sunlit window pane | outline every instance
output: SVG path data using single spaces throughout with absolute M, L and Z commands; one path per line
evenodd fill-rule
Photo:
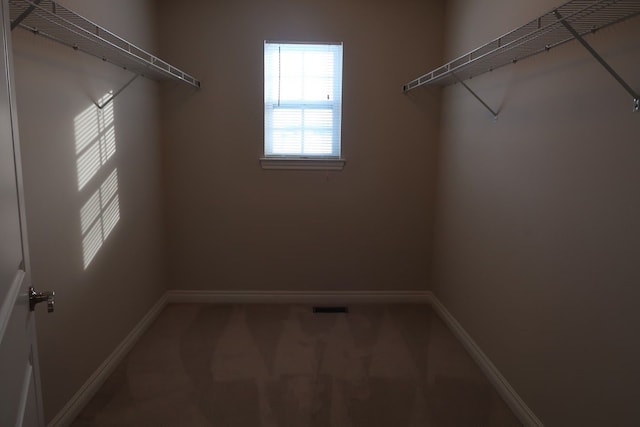
M 305 79 L 304 88 L 304 100 L 309 101 L 331 101 L 333 96 L 333 88 L 334 82 L 332 77 L 310 77 Z
M 293 128 L 301 128 L 302 124 L 303 110 L 301 109 L 274 109 L 273 114 L 273 125 L 274 129 Z
M 333 125 L 333 111 L 326 109 L 311 109 L 305 110 L 304 119 L 304 123 L 305 129 L 324 128 L 328 130 L 332 129 Z
M 327 131 L 305 131 L 305 137 L 304 154 L 313 154 L 315 153 L 329 155 L 331 154 L 332 150 L 331 132 Z
M 302 149 L 302 131 L 274 131 L 274 141 L 272 149 L 272 153 L 279 155 L 287 155 L 300 153 Z
M 264 82 L 265 104 L 265 156 L 309 156 L 340 157 L 340 152 L 342 78 L 342 44 L 275 43 L 265 42 L 265 78 Z

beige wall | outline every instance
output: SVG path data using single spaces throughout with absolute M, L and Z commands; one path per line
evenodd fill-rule
M 631 97 L 575 42 L 468 82 L 491 105 L 502 109 L 497 123 L 459 84 L 444 91 L 442 138 L 439 152 L 435 252 L 436 293 L 547 426 L 640 425 L 640 411 L 636 402 L 637 386 L 640 382 L 637 301 L 640 296 L 640 199 L 637 194 L 640 182 L 640 115 L 631 112 Z M 551 9 L 557 1 L 457 0 L 448 3 L 447 59 L 453 58 Z M 633 87 L 640 91 L 640 21 L 636 18 L 587 38 Z
M 57 298 L 55 314 L 47 315 L 44 307 L 38 307 L 38 340 L 46 418 L 50 420 L 79 388 L 158 299 L 166 285 L 163 270 L 163 238 L 158 126 L 158 88 L 156 83 L 140 78 L 115 99 L 113 103 L 116 152 L 82 189 L 78 188 L 75 118 L 82 112 L 91 108 L 92 102 L 110 90 L 117 90 L 131 77 L 130 73 L 94 58 L 53 43 L 21 30 L 13 32 L 18 109 L 24 169 L 25 192 L 34 285 L 40 289 L 55 289 Z M 63 3 L 147 49 L 154 48 L 154 19 L 152 2 L 123 0 L 106 2 L 77 0 Z M 117 168 L 120 220 L 86 269 L 83 262 L 83 235 L 81 229 L 81 209 L 105 178 Z
M 202 91 L 188 95 L 168 84 L 162 98 L 164 152 L 166 163 L 172 288 L 230 290 L 328 290 L 425 289 L 429 286 L 435 155 L 439 109 L 439 92 L 430 90 L 410 97 L 401 94 L 401 85 L 441 62 L 443 8 L 441 0 L 363 1 L 257 0 L 243 1 L 160 1 L 161 55 L 190 71 L 203 81 Z M 263 141 L 263 40 L 344 41 L 344 92 L 342 147 L 347 164 L 343 172 L 265 171 L 259 165 Z

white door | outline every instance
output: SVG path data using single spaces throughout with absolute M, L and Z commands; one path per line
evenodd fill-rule
M 30 279 L 28 250 L 24 218 L 18 137 L 12 73 L 11 39 L 7 0 L 1 0 L 1 22 L 0 41 L 2 54 L 0 60 L 1 71 L 0 76 L 0 427 L 23 426 L 40 426 L 44 425 L 40 393 L 35 335 L 35 315 L 30 309 L 29 298 Z

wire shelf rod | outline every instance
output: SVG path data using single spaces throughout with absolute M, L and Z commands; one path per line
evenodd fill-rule
M 162 80 L 173 79 L 197 88 L 200 88 L 200 81 L 190 75 L 160 59 L 93 22 L 62 6 L 53 0 L 9 0 L 12 26 L 17 26 L 62 44 L 91 55 L 138 74 L 154 80 Z
M 464 80 L 549 50 L 574 39 L 574 35 L 563 25 L 566 21 L 580 35 L 585 35 L 640 14 L 640 0 L 572 0 L 516 29 L 444 65 L 411 81 L 403 86 L 403 91 L 406 92 L 423 85 L 449 85 L 457 82 L 457 78 Z M 556 10 L 565 17 L 561 20 L 555 14 Z

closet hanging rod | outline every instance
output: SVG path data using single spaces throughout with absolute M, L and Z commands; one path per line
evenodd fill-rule
M 403 88 L 404 93 L 423 85 L 448 85 L 458 82 L 457 78 L 465 80 L 546 51 L 574 39 L 574 35 L 566 28 L 565 23 L 569 23 L 578 35 L 583 36 L 640 14 L 640 0 L 572 0 L 518 28 L 450 62 L 405 84 Z
M 51 0 L 9 0 L 11 23 L 12 28 L 18 26 L 34 33 L 94 56 L 135 73 L 154 80 L 175 80 L 200 89 L 201 82 L 187 73 L 136 46 L 104 28 Z

